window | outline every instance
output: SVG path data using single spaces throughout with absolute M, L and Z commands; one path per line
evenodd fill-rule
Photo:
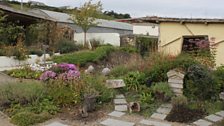
M 209 47 L 209 43 L 208 36 L 184 36 L 183 39 L 182 51 L 184 52 L 197 53 L 203 51 L 210 51 Z

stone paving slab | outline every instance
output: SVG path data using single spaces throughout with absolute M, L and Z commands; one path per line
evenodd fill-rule
M 206 119 L 213 122 L 217 122 L 222 120 L 222 117 L 214 115 L 213 113 L 212 115 L 210 115 L 204 118 Z
M 217 112 L 216 115 L 218 115 L 224 117 L 224 111 L 219 111 L 221 112 Z
M 106 86 L 109 88 L 118 88 L 125 87 L 125 84 L 123 80 L 121 79 L 115 79 L 113 80 L 106 80 Z
M 100 123 L 103 125 L 108 126 L 134 126 L 135 124 L 131 122 L 121 121 L 122 120 L 110 119 L 111 118 L 107 119 Z
M 172 108 L 172 104 L 162 104 L 161 107 L 168 108 Z
M 118 95 L 117 94 L 115 98 L 118 99 L 124 99 L 126 97 L 122 94 Z
M 157 113 L 165 114 L 166 115 L 170 113 L 171 109 L 172 108 L 163 108 L 161 107 L 157 109 Z
M 115 111 L 118 111 L 123 112 L 128 110 L 127 105 L 115 105 Z
M 202 119 L 199 119 L 199 120 L 193 123 L 194 124 L 198 126 L 211 126 L 213 123 L 210 122 Z
M 152 126 L 172 126 L 172 125 L 168 123 L 155 121 L 150 120 L 146 120 L 144 119 L 140 121 L 140 125 L 141 124 Z
M 165 119 L 167 115 L 159 113 L 153 113 L 151 116 L 151 118 L 162 120 L 164 120 Z
M 54 122 L 48 125 L 45 126 L 69 126 L 64 124 L 63 124 L 59 122 Z
M 114 111 L 108 114 L 109 116 L 120 117 L 126 114 L 124 112 Z
M 127 105 L 127 103 L 126 99 L 114 99 L 114 104 L 117 105 Z

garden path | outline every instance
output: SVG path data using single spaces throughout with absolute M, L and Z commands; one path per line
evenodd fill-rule
M 0 112 L 0 125 L 3 126 L 16 126 L 11 123 L 10 122 L 8 118 L 4 113 Z
M 167 115 L 170 111 L 172 107 L 170 104 L 165 104 L 160 107 L 155 114 L 153 114 L 150 118 L 146 119 L 141 116 L 133 114 L 126 114 L 125 112 L 129 111 L 128 110 L 128 108 L 126 100 L 124 96 L 125 95 L 117 95 L 115 99 L 114 98 L 115 110 L 107 115 L 110 116 L 101 122 L 99 123 L 105 126 L 153 126 L 186 126 L 185 124 L 173 123 L 168 122 L 164 120 L 164 115 Z
M 0 84 L 6 84 L 11 82 L 15 82 L 17 80 L 1 72 L 0 73 Z

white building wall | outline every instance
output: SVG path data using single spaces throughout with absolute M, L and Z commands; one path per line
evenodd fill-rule
M 92 39 L 100 40 L 104 43 L 102 44 L 110 44 L 114 46 L 120 46 L 120 35 L 117 33 L 87 33 L 87 41 L 91 40 Z M 77 41 L 78 44 L 83 44 L 84 42 L 84 33 L 75 33 L 74 36 L 74 40 Z
M 134 24 L 133 27 L 133 33 L 136 34 L 146 35 L 155 36 L 159 36 L 159 30 L 158 25 L 153 25 L 155 24 L 150 25 L 152 24 L 146 25 L 142 25 Z

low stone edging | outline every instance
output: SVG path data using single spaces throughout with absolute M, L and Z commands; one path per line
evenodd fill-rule
M 214 114 L 212 114 L 210 115 L 205 117 L 205 118 L 197 120 L 198 121 L 193 122 L 193 125 L 200 126 L 209 126 L 213 125 L 213 124 L 221 121 L 224 120 L 224 111 L 221 111 Z

